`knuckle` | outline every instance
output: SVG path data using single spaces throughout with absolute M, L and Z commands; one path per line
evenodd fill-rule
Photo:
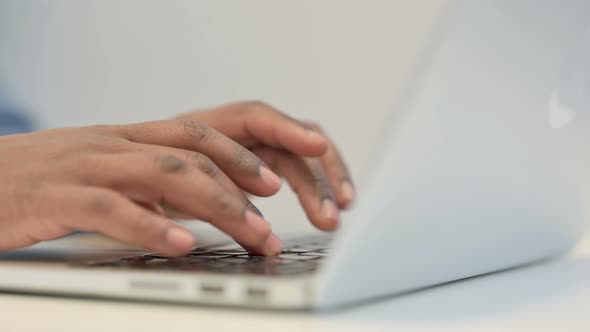
M 212 141 L 215 137 L 217 133 L 214 129 L 210 127 L 203 123 L 197 121 L 191 120 L 181 120 L 180 123 L 186 135 L 188 135 L 194 141 L 200 143 L 204 143 Z
M 96 214 L 107 215 L 113 214 L 117 207 L 119 202 L 119 197 L 115 194 L 108 191 L 100 191 L 90 196 L 87 200 L 87 204 L 86 208 L 92 213 Z
M 112 133 L 127 140 L 131 142 L 135 142 L 134 133 L 132 129 L 133 125 L 116 125 L 118 126 L 113 126 L 111 129 Z
M 165 155 L 163 156 L 156 156 L 155 161 L 158 168 L 165 173 L 180 173 L 186 171 L 186 163 L 178 158 L 174 156 L 170 155 Z
M 301 183 L 296 186 L 299 189 L 304 189 L 304 187 L 312 188 L 317 190 L 318 189 L 322 187 L 322 185 L 323 181 L 320 175 L 311 171 L 307 170 L 307 171 L 301 173 Z
M 321 165 L 315 161 L 313 162 L 308 162 L 308 166 L 310 171 L 308 181 L 311 182 L 322 199 L 328 198 L 334 200 L 334 195 L 331 186 L 330 182 L 326 174 L 323 170 Z
M 85 183 L 94 183 L 94 175 L 98 175 L 102 173 L 106 167 L 106 163 L 105 159 L 95 155 L 86 154 L 69 156 L 61 162 L 62 168 L 64 170 L 63 174 L 67 176 L 73 176 L 77 181 Z
M 211 177 L 216 177 L 219 173 L 220 169 L 210 158 L 205 155 L 201 153 L 190 152 L 188 158 L 194 162 L 197 168 L 203 172 Z
M 318 176 L 312 176 L 310 177 L 310 181 L 319 191 L 323 191 L 323 190 L 325 187 L 325 180 Z
M 225 213 L 229 213 L 232 210 L 233 204 L 232 200 L 228 194 L 224 193 L 217 196 L 216 202 L 219 210 Z
M 255 157 L 253 153 L 244 147 L 238 144 L 236 144 L 230 160 L 231 164 L 236 168 L 243 169 L 250 173 L 257 172 L 259 167 L 261 163 L 259 159 Z
M 314 185 L 318 194 L 322 200 L 325 199 L 329 199 L 334 200 L 334 195 L 330 185 L 326 179 L 322 178 L 314 178 Z
M 330 185 L 327 181 L 321 181 L 317 183 L 316 187 L 319 194 L 321 200 L 328 199 L 334 202 L 336 198 L 332 189 Z
M 325 177 L 319 177 L 314 180 L 315 185 L 317 189 L 321 196 L 333 198 L 333 194 L 330 183 L 329 182 Z
M 275 111 L 273 107 L 269 105 L 269 104 L 259 100 L 250 100 L 248 101 L 242 102 L 242 106 L 248 111 L 253 112 L 273 112 Z
M 238 210 L 238 204 L 236 204 L 237 200 L 230 194 L 226 192 L 222 192 L 217 194 L 215 201 L 216 209 L 219 212 L 224 215 L 232 215 L 237 214 Z
M 123 138 L 128 141 L 137 143 L 141 142 L 143 137 L 148 137 L 152 134 L 153 130 L 151 123 L 136 123 L 134 124 L 121 125 L 113 126 L 112 129 L 113 133 L 118 136 Z

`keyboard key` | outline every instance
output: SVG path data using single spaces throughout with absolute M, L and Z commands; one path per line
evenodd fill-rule
M 199 254 L 201 253 L 194 253 L 196 254 L 191 254 L 192 257 L 207 258 L 214 259 L 227 257 L 231 257 L 234 255 L 230 254 L 223 254 L 209 253 L 205 253 Z
M 189 252 L 189 254 L 196 253 L 203 253 L 214 252 L 215 250 L 216 249 L 208 248 L 195 248 Z
M 217 261 L 223 262 L 226 263 L 244 263 L 249 261 L 249 259 L 245 257 L 231 256 L 229 257 L 218 258 Z
M 330 253 L 318 252 L 308 252 L 306 253 L 302 253 L 299 255 L 304 256 L 322 257 L 330 256 L 331 255 Z
M 194 250 L 186 256 L 180 257 L 168 257 L 157 253 L 145 255 L 127 257 L 107 262 L 89 262 L 86 266 L 134 269 L 175 270 L 190 272 L 208 272 L 206 273 L 265 275 L 286 276 L 312 272 L 316 270 L 324 257 L 329 255 L 330 251 L 326 236 L 316 237 L 289 241 L 281 255 L 270 257 L 249 255 L 243 248 L 236 247 L 217 250 L 201 248 Z
M 292 248 L 288 248 L 284 250 L 283 251 L 283 252 L 288 253 L 304 253 L 312 251 L 315 251 L 315 249 L 301 248 L 294 247 Z
M 289 260 L 308 260 L 318 258 L 316 257 L 308 256 L 304 256 L 301 254 L 282 254 L 278 256 L 278 257 Z
M 246 250 L 242 249 L 235 249 L 231 250 L 222 250 L 210 252 L 213 254 L 217 254 L 234 255 L 240 255 L 249 253 Z
M 298 250 L 315 251 L 324 249 L 328 248 L 324 245 L 300 245 L 290 249 L 293 250 Z

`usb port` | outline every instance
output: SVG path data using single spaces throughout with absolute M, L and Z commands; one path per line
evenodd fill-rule
M 216 284 L 207 284 L 205 283 L 200 285 L 200 290 L 203 294 L 218 295 L 223 294 L 224 290 L 223 286 Z
M 247 297 L 251 299 L 262 300 L 267 298 L 268 294 L 268 293 L 267 289 L 256 287 L 251 287 L 246 289 L 246 293 Z

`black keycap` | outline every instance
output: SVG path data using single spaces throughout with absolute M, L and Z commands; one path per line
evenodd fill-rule
M 206 248 L 198 248 L 194 249 L 189 252 L 190 254 L 195 253 L 203 253 L 214 252 L 215 250 L 216 249 Z
M 304 253 L 312 251 L 316 251 L 314 249 L 302 248 L 294 247 L 292 248 L 288 248 L 283 251 L 285 253 Z
M 330 249 L 326 244 L 330 238 L 322 235 L 295 241 L 288 241 L 282 254 L 278 256 L 269 257 L 249 255 L 245 249 L 239 247 L 217 250 L 201 248 L 194 250 L 186 256 L 180 257 L 168 257 L 157 253 L 140 256 L 127 257 L 111 261 L 87 263 L 87 266 L 96 267 L 167 270 L 180 270 L 190 272 L 226 273 L 239 274 L 264 275 L 275 275 L 286 276 L 312 272 L 316 270 L 322 259 L 330 253 Z
M 330 256 L 330 254 L 329 253 L 319 252 L 309 252 L 300 254 L 302 256 L 308 256 L 319 257 L 323 257 Z
M 249 261 L 249 259 L 245 257 L 233 256 L 229 256 L 231 257 L 219 258 L 215 261 L 218 261 L 226 263 L 244 263 Z
M 240 255 L 249 253 L 247 251 L 242 249 L 238 250 L 239 249 L 236 249 L 232 250 L 221 250 L 210 252 L 213 254 L 233 255 Z
M 234 256 L 236 254 L 225 254 L 207 253 L 196 253 L 192 254 L 191 252 L 191 256 L 196 257 L 205 258 L 209 258 L 214 259 L 228 257 Z
M 282 254 L 277 257 L 279 257 L 284 259 L 293 260 L 307 260 L 314 259 L 317 257 L 308 256 L 304 256 L 301 254 Z
M 324 245 L 300 245 L 290 249 L 293 250 L 295 249 L 298 250 L 315 251 L 324 249 L 328 248 Z

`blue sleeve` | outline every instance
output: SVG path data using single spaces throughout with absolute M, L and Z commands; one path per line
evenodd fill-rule
M 6 135 L 30 132 L 35 130 L 35 126 L 33 121 L 31 117 L 20 109 L 0 99 L 0 135 Z

